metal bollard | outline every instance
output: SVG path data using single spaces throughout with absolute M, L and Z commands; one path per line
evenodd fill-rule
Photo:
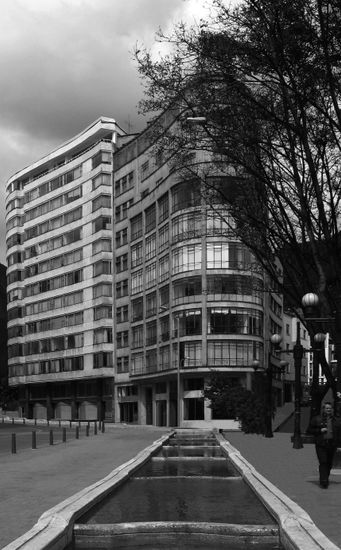
M 63 428 L 62 431 L 62 441 L 65 442 L 66 442 L 66 428 Z
M 101 430 L 103 434 L 105 431 L 105 423 L 103 419 L 102 423 L 102 427 Z
M 86 427 L 86 436 L 89 436 L 89 433 L 90 429 L 89 422 Z
M 23 418 L 23 423 L 25 426 L 25 418 Z
M 54 444 L 53 437 L 53 430 L 51 429 L 49 433 L 49 444 L 52 445 Z
M 11 450 L 12 454 L 15 454 L 16 452 L 16 434 L 14 433 L 12 433 L 11 444 Z
M 97 435 L 97 422 L 94 422 L 94 435 Z
M 32 449 L 36 449 L 36 431 L 32 431 Z
M 37 424 L 37 419 L 35 417 L 34 423 L 36 427 Z
M 12 424 L 14 424 L 14 418 L 12 416 Z
M 75 438 L 78 439 L 79 439 L 79 426 L 76 426 L 75 433 Z
M 61 427 L 61 420 L 59 420 L 59 427 Z
M 49 420 L 47 420 L 47 427 L 49 427 L 50 423 L 49 424 Z

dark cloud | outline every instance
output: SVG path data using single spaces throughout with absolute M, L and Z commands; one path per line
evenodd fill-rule
M 142 88 L 132 52 L 136 43 L 152 46 L 156 30 L 160 27 L 165 29 L 184 17 L 188 19 L 188 13 L 192 6 L 202 4 L 199 0 L 1 0 L 0 40 L 0 71 L 3 76 L 0 88 L 0 143 L 2 154 L 0 177 L 4 190 L 6 180 L 14 173 L 44 155 L 60 143 L 76 134 L 101 115 L 112 116 L 124 127 L 138 131 L 144 127 L 146 121 L 137 115 L 137 105 L 142 96 Z M 5 263 L 4 222 L 0 227 L 0 261 Z M 0 216 L 4 221 L 4 192 L 0 200 Z

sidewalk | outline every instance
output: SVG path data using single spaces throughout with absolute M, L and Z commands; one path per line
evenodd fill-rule
M 163 428 L 136 426 L 106 425 L 106 432 L 92 437 L 70 441 L 64 444 L 33 450 L 29 449 L 15 455 L 2 456 L 0 460 L 1 467 L 0 488 L 2 497 L 0 501 L 0 549 L 30 529 L 42 513 L 84 488 L 103 478 L 118 466 L 131 459 L 140 451 L 170 430 Z M 319 489 L 317 464 L 314 445 L 305 445 L 303 449 L 294 450 L 290 440 L 291 434 L 277 433 L 271 438 L 238 432 L 223 432 L 224 437 L 265 477 L 305 510 L 323 533 L 341 548 L 341 530 L 339 516 L 341 508 L 341 475 L 334 472 L 331 476 L 331 482 L 328 490 Z
M 241 432 L 224 432 L 223 434 L 226 440 L 241 453 L 244 458 L 253 465 L 255 469 L 306 511 L 319 529 L 335 544 L 341 548 L 341 525 L 340 521 L 341 499 L 341 470 L 331 470 L 330 483 L 328 490 L 324 490 L 319 487 L 318 463 L 315 453 L 315 445 L 307 444 L 301 449 L 292 449 L 291 434 L 283 433 L 274 433 L 274 438 L 266 438 L 262 436 L 253 434 L 245 434 Z
M 50 447 L 43 447 L 35 450 L 27 449 L 15 455 L 8 454 L 0 457 L 1 474 L 0 479 L 0 548 L 2 548 L 30 529 L 44 512 L 67 498 L 108 475 L 114 469 L 132 458 L 139 452 L 167 432 L 167 428 L 112 425 L 106 425 L 106 432 L 86 438 L 73 440 Z

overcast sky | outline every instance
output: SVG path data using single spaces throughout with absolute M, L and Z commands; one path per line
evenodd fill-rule
M 0 175 L 2 190 L 0 197 L 0 263 L 6 263 L 5 250 L 5 189 L 8 178 L 80 131 L 101 115 L 114 117 L 122 127 L 131 131 L 140 130 L 145 126 L 146 120 L 138 114 L 137 104 L 142 95 L 142 87 L 132 52 L 136 43 L 157 49 L 154 38 L 159 26 L 165 31 L 179 21 L 198 22 L 205 13 L 208 0 L 2 0 L 0 24 L 0 148 L 1 152 Z

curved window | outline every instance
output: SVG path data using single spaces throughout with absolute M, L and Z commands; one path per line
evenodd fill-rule
M 221 269 L 225 268 L 234 269 L 251 269 L 254 259 L 249 249 L 238 243 L 207 243 L 207 269 Z
M 192 207 L 199 206 L 201 202 L 200 189 L 200 184 L 199 180 L 195 181 L 192 180 L 180 183 L 172 188 L 172 212 Z
M 253 360 L 262 357 L 262 345 L 260 342 L 246 341 L 235 341 L 208 341 L 207 347 L 208 361 L 208 366 L 213 367 L 217 366 L 222 367 L 251 367 Z
M 263 314 L 259 310 L 236 308 L 208 308 L 208 334 L 245 334 L 261 336 L 262 334 L 263 320 Z
M 176 242 L 188 239 L 200 237 L 201 235 L 201 212 L 192 212 L 190 213 L 185 213 L 176 217 L 172 221 L 172 241 Z
M 193 270 L 197 269 L 201 269 L 201 262 L 202 248 L 200 243 L 195 245 L 186 245 L 172 251 L 172 270 L 173 274 L 185 271 Z

